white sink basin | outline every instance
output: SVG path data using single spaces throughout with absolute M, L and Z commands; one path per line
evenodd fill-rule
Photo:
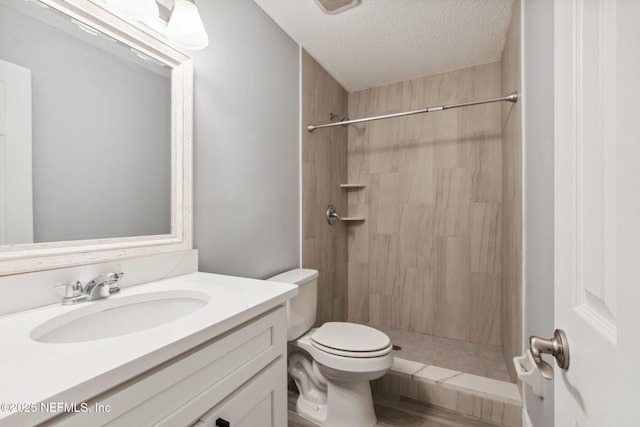
M 209 295 L 203 292 L 195 291 L 160 291 L 122 297 L 118 296 L 92 302 L 82 303 L 80 307 L 62 315 L 53 318 L 35 327 L 29 335 L 32 340 L 45 343 L 72 343 L 105 339 L 133 333 L 141 331 L 174 321 L 197 311 L 205 306 L 209 300 Z

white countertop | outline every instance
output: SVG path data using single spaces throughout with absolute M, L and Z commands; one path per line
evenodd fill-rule
M 6 405 L 0 412 L 0 426 L 34 424 L 56 415 L 40 411 L 40 402 L 82 402 L 249 320 L 283 303 L 297 294 L 297 286 L 288 284 L 205 273 L 195 273 L 124 289 L 118 294 L 110 296 L 108 301 L 148 292 L 175 290 L 199 291 L 208 294 L 209 303 L 199 310 L 179 319 L 145 330 L 112 338 L 74 343 L 42 343 L 32 340 L 29 335 L 33 329 L 47 320 L 91 304 L 99 304 L 103 301 L 88 302 L 65 306 L 58 304 L 37 308 L 0 317 L 0 404 L 11 404 L 13 410 L 6 410 Z M 27 404 L 38 408 L 34 413 L 17 412 L 17 406 Z

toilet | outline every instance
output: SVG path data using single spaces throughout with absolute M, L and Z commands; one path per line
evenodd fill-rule
M 386 334 L 368 326 L 345 322 L 328 322 L 315 329 L 318 271 L 310 269 L 295 269 L 273 277 L 267 280 L 299 285 L 298 295 L 287 303 L 287 339 L 289 343 L 288 372 L 293 378 L 300 392 L 296 406 L 298 414 L 312 421 L 327 427 L 347 426 L 354 427 L 372 427 L 376 422 L 369 382 L 383 376 L 392 366 L 392 343 Z

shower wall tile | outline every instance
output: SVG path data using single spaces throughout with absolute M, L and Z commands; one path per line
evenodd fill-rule
M 433 117 L 431 133 L 433 134 L 433 139 L 434 165 L 439 168 L 446 169 L 454 168 L 459 166 L 458 128 L 458 120 L 459 110 L 453 109 L 439 113 L 438 117 Z
M 400 190 L 400 174 L 396 172 L 389 173 L 382 173 L 370 174 L 370 186 L 368 200 L 368 205 L 373 206 L 397 203 L 397 196 Z
M 483 99 L 493 97 L 495 93 L 500 93 L 502 89 L 501 86 L 501 80 L 495 78 L 496 75 L 500 76 L 501 70 L 501 62 L 494 62 L 481 67 L 473 67 L 474 78 L 475 80 L 485 82 L 485 85 L 473 85 L 473 94 L 474 98 Z M 487 104 L 478 107 L 488 107 L 500 109 L 500 104 Z M 500 116 L 493 116 L 492 114 L 491 118 L 496 124 L 500 125 Z M 478 111 L 480 110 L 474 109 L 469 111 Z
M 313 212 L 317 202 L 317 188 L 316 177 L 317 175 L 315 162 L 312 163 L 303 161 L 301 166 L 302 172 L 302 212 Z M 310 215 L 302 215 L 302 239 L 304 240 L 311 239 L 316 237 L 316 229 L 315 218 Z
M 438 258 L 440 262 L 438 266 L 439 272 L 439 302 L 468 306 L 471 301 L 470 289 L 471 285 L 471 255 L 469 237 L 447 237 L 439 239 L 439 253 Z
M 313 239 L 306 239 L 302 241 L 302 265 L 306 268 L 314 269 L 318 270 L 318 262 L 316 250 L 317 246 L 317 241 L 314 237 Z
M 369 165 L 366 147 L 366 141 L 368 141 L 368 134 L 366 129 L 357 130 L 353 127 L 349 127 L 348 132 L 349 138 L 356 139 L 360 143 L 348 146 L 348 166 L 350 170 L 349 177 L 349 183 L 356 184 L 361 184 L 365 185 L 365 189 L 353 189 L 347 190 L 348 198 L 350 204 L 366 204 L 368 201 L 366 188 L 370 185 Z M 357 138 L 353 135 L 359 135 Z
M 370 205 L 368 211 L 368 217 L 369 227 L 372 232 L 382 235 L 395 235 L 399 233 L 401 224 L 402 211 L 395 202 L 376 200 L 376 202 Z M 350 215 L 355 214 L 350 211 Z
M 502 197 L 502 167 L 501 163 L 502 141 L 498 130 L 493 133 L 476 132 L 472 134 L 470 138 L 471 144 L 471 175 L 472 188 L 471 200 L 477 202 L 500 201 Z
M 400 224 L 399 228 L 400 232 L 413 232 L 426 233 L 429 235 L 433 236 L 434 232 L 434 221 L 435 217 L 434 212 L 434 203 L 406 203 L 399 207 L 398 207 L 401 211 Z
M 415 318 L 419 315 L 419 311 L 414 313 L 415 308 L 414 303 L 417 299 L 422 304 L 424 290 L 424 286 L 421 282 L 420 277 L 421 273 L 418 267 L 407 267 L 403 269 L 404 275 L 402 282 L 401 295 L 398 302 L 399 304 L 398 310 L 399 318 L 399 329 L 408 330 L 416 327 L 418 320 Z M 420 309 L 420 305 L 416 308 Z
M 434 324 L 434 335 L 466 341 L 470 341 L 470 314 L 468 305 L 456 304 L 439 303 L 435 305 Z
M 374 293 L 386 296 L 399 296 L 401 287 L 401 270 L 398 262 L 399 252 L 399 236 L 388 234 L 375 234 L 370 235 L 369 270 L 370 290 Z
M 352 322 L 361 323 L 369 322 L 369 278 L 368 263 L 348 261 L 348 321 Z
M 382 303 L 382 299 L 381 295 L 374 293 L 370 289 L 369 298 L 369 324 L 374 326 L 378 326 L 383 325 L 382 318 L 383 320 L 383 316 L 382 312 L 384 308 Z
M 432 233 L 416 229 L 412 230 L 403 231 L 399 233 L 399 255 L 398 262 L 402 268 L 418 268 L 431 269 L 432 265 L 430 263 L 433 253 L 435 249 L 434 244 L 435 242 Z
M 435 85 L 435 90 L 437 94 L 436 104 L 449 104 L 461 102 L 471 101 L 473 96 L 473 87 L 479 83 L 487 83 L 474 81 L 474 67 L 460 69 L 436 75 L 431 77 L 434 81 Z M 493 75 L 491 78 L 495 78 Z
M 347 181 L 347 130 L 341 127 L 332 128 L 310 133 L 304 128 L 308 124 L 328 123 L 330 112 L 343 116 L 347 114 L 347 92 L 303 49 L 302 56 L 302 87 L 301 112 L 303 127 L 301 138 L 302 164 L 302 266 L 319 270 L 317 321 L 318 325 L 327 321 L 344 321 L 347 316 L 348 269 L 347 264 L 348 250 L 346 225 L 342 224 L 331 226 L 326 222 L 325 213 L 328 205 L 333 204 L 341 215 L 347 214 L 347 193 L 338 186 Z
M 402 295 L 397 297 L 389 297 L 390 301 L 391 309 L 391 313 L 390 322 L 387 322 L 387 324 L 391 324 L 393 328 L 402 328 L 403 320 L 406 310 L 403 299 Z
M 357 217 L 361 217 L 368 218 L 368 212 L 369 208 L 367 204 L 348 204 L 348 212 L 350 216 Z M 356 230 L 358 225 L 369 224 L 366 222 L 362 222 L 360 223 L 356 223 L 352 224 Z M 349 227 L 348 232 L 351 232 L 351 227 Z
M 398 199 L 401 203 L 423 203 L 427 202 L 432 203 L 434 199 L 433 153 L 432 138 L 425 137 L 406 140 L 402 147 L 403 151 L 409 150 L 412 154 L 403 158 L 402 166 L 399 172 L 399 191 L 397 195 Z
M 492 274 L 484 273 L 472 273 L 471 290 L 471 297 L 474 303 L 471 307 L 470 320 L 470 341 L 478 343 L 484 343 L 494 345 L 500 345 L 502 333 L 501 326 L 501 306 L 502 302 L 501 293 L 501 273 Z
M 394 314 L 397 310 L 396 300 L 393 297 L 381 295 L 380 299 L 380 303 L 382 320 L 382 324 L 386 324 L 393 325 L 395 324 L 394 319 Z
M 435 211 L 435 231 L 437 235 L 444 236 L 469 236 L 469 227 L 471 195 L 471 174 L 467 168 L 452 168 L 450 169 L 439 169 L 435 170 L 436 178 Z
M 336 321 L 332 319 L 341 319 L 341 321 L 345 321 L 345 314 L 347 309 L 346 304 L 346 295 L 341 295 L 332 299 L 331 309 L 332 307 L 331 315 L 328 319 L 331 321 Z
M 398 313 L 400 314 L 399 324 L 398 328 L 404 330 L 410 330 L 423 333 L 430 333 L 433 329 L 433 303 L 432 299 L 433 289 L 433 274 L 429 269 L 422 266 L 415 267 L 405 267 L 401 295 L 399 299 Z
M 434 335 L 469 341 L 470 334 L 471 280 L 470 257 L 470 246 L 468 237 L 439 237 L 437 244 L 437 272 L 434 298 L 436 303 L 434 317 Z
M 349 262 L 361 262 L 367 264 L 368 268 L 369 256 L 369 225 L 370 221 L 367 219 L 366 221 L 357 223 L 350 224 L 348 228 L 348 258 Z M 361 214 L 366 218 L 370 217 L 368 213 L 369 210 L 367 205 L 358 205 L 358 208 L 354 215 Z
M 471 271 L 483 273 L 496 273 L 501 272 L 502 268 L 502 204 L 499 202 L 489 202 L 487 203 L 471 203 Z
M 363 224 L 349 225 L 348 238 L 349 267 L 348 318 L 355 320 L 368 318 L 371 324 L 496 345 L 501 345 L 501 316 L 495 314 L 496 298 L 500 299 L 503 174 L 501 142 L 502 127 L 500 105 L 491 104 L 429 114 L 417 115 L 350 126 L 348 130 L 348 182 L 367 185 L 364 189 L 347 191 L 349 215 L 362 215 L 367 219 Z M 349 118 L 356 118 L 501 96 L 501 64 L 497 62 L 365 90 L 349 94 Z M 491 307 L 492 313 L 482 312 Z

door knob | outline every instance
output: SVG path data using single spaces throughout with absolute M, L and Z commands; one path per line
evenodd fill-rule
M 530 350 L 536 365 L 545 379 L 553 380 L 554 374 L 552 366 L 542 359 L 542 353 L 550 354 L 554 356 L 559 367 L 566 370 L 569 366 L 569 350 L 568 341 L 565 332 L 560 329 L 555 329 L 553 338 L 546 339 L 535 336 L 531 336 L 529 340 L 530 344 Z

